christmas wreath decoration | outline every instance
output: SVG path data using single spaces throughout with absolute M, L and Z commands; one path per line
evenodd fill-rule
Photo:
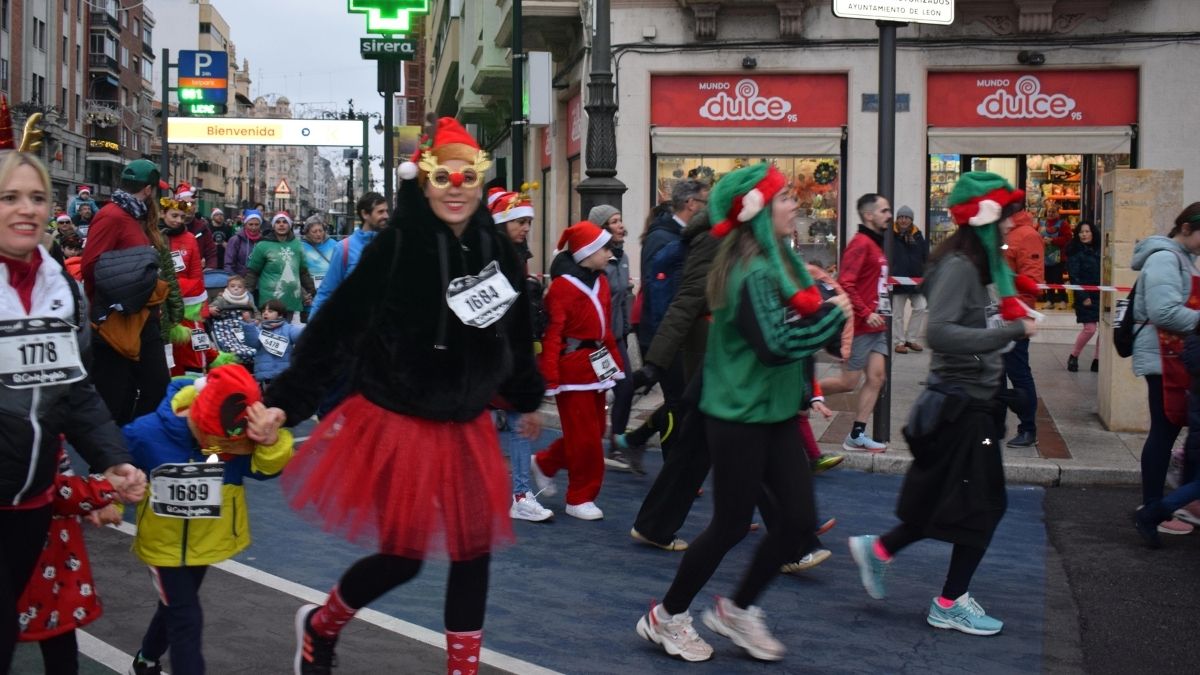
M 813 176 L 815 182 L 820 185 L 827 185 L 833 183 L 837 178 L 837 170 L 833 163 L 828 161 L 821 161 L 815 169 Z

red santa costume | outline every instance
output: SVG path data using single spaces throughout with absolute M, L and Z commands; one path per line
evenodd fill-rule
M 204 260 L 195 237 L 182 224 L 176 228 L 162 228 L 167 240 L 185 308 L 185 317 L 178 325 L 189 332 L 185 338 L 181 331 L 179 337 L 182 341 L 173 342 L 172 348 L 173 362 L 169 372 L 173 377 L 182 375 L 188 372 L 203 373 L 219 358 L 219 353 L 205 328 L 203 319 L 207 312 L 207 293 L 204 280 Z M 194 207 L 188 200 L 192 194 L 190 185 L 181 182 L 173 197 L 166 197 L 159 200 L 162 211 L 177 210 L 188 214 Z
M 611 311 L 610 293 L 607 278 L 603 271 L 584 269 L 579 263 L 606 246 L 612 235 L 593 224 L 582 220 L 565 231 L 558 245 L 574 263 L 567 271 L 553 280 L 544 302 L 548 319 L 539 365 L 546 383 L 547 395 L 554 395 L 560 415 L 563 435 L 535 457 L 531 468 L 542 492 L 551 495 L 555 492 L 549 478 L 562 469 L 567 469 L 569 480 L 566 498 L 567 514 L 592 521 L 604 517 L 594 503 L 602 484 L 604 469 L 602 440 L 605 429 L 605 391 L 624 377 L 621 359 L 608 321 Z

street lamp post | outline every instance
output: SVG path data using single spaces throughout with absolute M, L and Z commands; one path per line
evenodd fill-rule
M 621 209 L 622 194 L 628 189 L 616 176 L 616 159 L 615 116 L 618 107 L 615 101 L 615 88 L 611 67 L 610 0 L 595 0 L 595 32 L 592 44 L 591 69 L 588 86 L 588 102 L 585 108 L 588 114 L 586 161 L 586 178 L 576 187 L 581 199 L 582 214 L 587 214 L 594 206 L 605 204 Z

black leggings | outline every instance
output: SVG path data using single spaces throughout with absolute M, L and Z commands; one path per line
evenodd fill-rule
M 99 336 L 95 336 L 92 342 L 92 362 L 89 367 L 90 378 L 118 426 L 123 426 L 136 418 L 154 411 L 164 398 L 170 377 L 156 309 L 141 331 L 141 348 L 138 361 L 130 360 L 114 350 Z
M 1150 421 L 1150 428 L 1143 446 L 1141 457 L 1143 504 L 1148 504 L 1160 500 L 1163 496 L 1164 484 L 1168 470 L 1172 448 L 1182 428 L 1169 421 L 1165 413 L 1162 379 L 1162 375 L 1146 375 Z
M 986 548 L 958 544 L 954 544 L 950 563 L 941 596 L 953 600 L 967 592 L 972 577 L 986 552 Z M 911 544 L 925 538 L 921 526 L 902 523 L 881 537 L 881 542 L 890 555 L 895 555 L 901 550 Z
M 480 630 L 484 623 L 489 577 L 490 553 L 470 560 L 451 562 L 447 585 L 444 610 L 444 622 L 446 630 L 454 632 L 468 632 Z M 400 585 L 414 578 L 421 569 L 422 560 L 380 553 L 360 559 L 345 572 L 337 587 L 346 604 L 355 609 L 360 609 Z
M 45 544 L 51 516 L 51 506 L 25 510 L 0 510 L 0 603 L 0 673 L 8 673 L 19 632 L 17 604 L 32 574 L 40 554 Z
M 79 671 L 78 658 L 78 647 L 75 629 L 62 634 L 40 641 L 39 645 L 43 659 L 45 675 L 77 675 Z
M 759 545 L 752 561 L 731 599 L 740 608 L 751 606 L 779 572 L 781 566 L 799 550 L 810 550 L 814 545 L 816 521 L 811 473 L 804 451 L 798 422 L 794 417 L 774 424 L 741 424 L 705 417 L 712 458 L 713 499 L 714 509 L 712 520 L 685 552 L 675 578 L 662 603 L 666 611 L 675 614 L 685 611 L 715 571 L 723 558 L 748 532 L 756 504 L 765 491 L 777 510 L 767 534 Z

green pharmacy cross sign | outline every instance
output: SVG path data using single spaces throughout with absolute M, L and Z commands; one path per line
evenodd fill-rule
M 348 0 L 348 12 L 353 13 L 362 13 L 367 15 L 367 32 L 382 34 L 407 33 L 411 31 L 410 14 L 426 14 L 429 10 L 429 0 Z

